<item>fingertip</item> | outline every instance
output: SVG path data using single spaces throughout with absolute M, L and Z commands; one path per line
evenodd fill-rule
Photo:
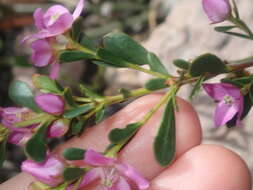
M 150 190 L 166 190 L 170 189 L 187 190 L 251 190 L 251 179 L 249 170 L 247 166 L 243 160 L 238 155 L 231 151 L 220 146 L 214 145 L 199 145 L 189 151 L 183 155 L 168 169 L 163 172 L 153 180 Z

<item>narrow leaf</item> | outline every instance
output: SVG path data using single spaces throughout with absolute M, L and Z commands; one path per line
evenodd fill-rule
M 175 117 L 174 113 L 173 100 L 170 100 L 167 105 L 165 109 L 160 127 L 154 143 L 154 150 L 156 158 L 160 165 L 165 166 L 169 165 L 173 160 L 175 156 L 176 139 L 175 124 Z
M 213 28 L 218 32 L 226 32 L 232 29 L 236 28 L 236 26 L 221 26 Z
M 252 40 L 252 38 L 251 37 L 244 34 L 233 32 L 224 32 L 224 33 L 238 37 Z
M 73 107 L 77 107 L 77 106 L 73 98 L 73 96 L 70 88 L 65 88 L 64 91 L 63 96 L 64 94 L 64 98 L 66 102 L 68 105 L 68 106 Z
M 45 75 L 35 74 L 34 76 L 33 74 L 32 80 L 35 87 L 39 89 L 43 89 L 45 92 L 45 90 L 50 93 L 60 94 L 61 92 L 61 91 L 55 81 L 50 78 L 49 77 Z
M 94 99 L 98 98 L 102 98 L 102 96 L 93 91 L 89 88 L 81 84 L 79 85 L 81 93 L 87 97 Z
M 157 78 L 155 79 L 151 79 L 145 84 L 145 88 L 148 90 L 152 91 L 157 90 L 168 87 L 168 86 L 166 83 L 165 85 L 166 79 Z
M 96 114 L 95 117 L 95 123 L 98 124 L 99 123 L 104 119 L 105 115 L 105 108 L 100 109 Z
M 177 67 L 184 70 L 188 70 L 190 66 L 190 63 L 182 59 L 177 59 L 173 61 L 173 64 Z
M 65 111 L 63 115 L 64 115 L 65 118 L 70 119 L 78 116 L 88 112 L 89 111 L 93 108 L 93 105 L 91 104 L 88 104 L 74 108 L 72 108 L 70 109 Z
M 84 175 L 85 173 L 84 169 L 78 168 L 74 168 L 75 167 L 71 168 L 66 168 L 63 173 L 64 180 L 68 181 L 72 181 L 77 179 Z
M 1 142 L 0 143 L 0 168 L 2 168 L 4 160 L 5 160 L 6 152 L 6 147 L 7 139 L 5 139 Z
M 37 112 L 41 111 L 40 110 L 36 104 L 34 100 L 34 96 L 31 90 L 28 85 L 24 82 L 20 81 L 15 81 L 11 83 L 9 90 L 9 95 L 12 100 L 17 104 L 21 106 L 29 108 L 34 111 Z
M 67 160 L 82 160 L 84 159 L 85 151 L 85 150 L 78 148 L 68 148 L 64 150 L 63 153 L 63 157 Z
M 194 97 L 198 94 L 201 88 L 202 84 L 205 79 L 205 77 L 201 76 L 203 77 L 199 77 L 199 78 L 195 84 L 192 90 L 190 96 L 191 101 L 193 98 Z
M 61 53 L 59 57 L 60 61 L 65 62 L 70 62 L 79 61 L 85 59 L 93 59 L 94 57 L 94 55 L 86 53 L 76 50 L 66 50 Z
M 85 126 L 86 120 L 80 119 L 82 120 L 79 120 L 76 124 L 75 122 L 71 128 L 71 133 L 74 135 L 80 135 Z
M 122 129 L 118 128 L 112 130 L 109 135 L 109 140 L 112 142 L 110 143 L 117 144 L 123 142 L 127 140 L 133 136 L 137 131 L 140 126 L 141 126 L 140 123 L 133 123 L 126 126 L 126 127 Z
M 159 58 L 153 53 L 148 53 L 148 56 L 149 66 L 151 70 L 162 74 L 167 75 L 169 74 L 165 67 L 161 62 Z

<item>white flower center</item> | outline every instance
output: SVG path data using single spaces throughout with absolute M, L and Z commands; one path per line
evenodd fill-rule
M 231 106 L 234 102 L 234 98 L 228 95 L 225 95 L 224 98 L 225 104 L 226 104 Z
M 114 167 L 107 167 L 103 169 L 104 171 L 104 178 L 103 176 L 102 181 L 101 183 L 104 187 L 111 188 L 116 181 L 118 180 L 119 176 L 119 174 L 116 168 Z

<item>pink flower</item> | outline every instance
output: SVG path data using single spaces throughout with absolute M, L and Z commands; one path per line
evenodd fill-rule
M 66 119 L 59 119 L 55 121 L 49 126 L 48 133 L 48 137 L 51 138 L 61 137 L 65 134 L 66 134 L 69 128 L 70 122 L 70 120 Z
M 1 114 L 1 123 L 11 131 L 8 138 L 8 142 L 14 144 L 21 146 L 22 146 L 31 138 L 32 134 L 32 129 L 38 125 L 33 125 L 20 128 L 15 127 L 15 123 L 27 120 L 30 116 L 34 114 L 32 111 L 27 108 L 7 107 L 9 108 L 6 108 L 2 109 Z
M 48 185 L 52 187 L 54 187 L 60 184 L 63 180 L 61 176 L 62 173 L 65 167 L 64 163 L 62 163 L 59 159 L 52 155 L 51 155 L 47 157 L 47 159 L 42 163 L 38 163 L 31 160 L 27 160 L 22 163 L 21 167 L 22 171 L 28 173 L 34 177 L 39 181 Z
M 84 0 L 80 0 L 73 14 L 70 13 L 68 9 L 61 5 L 55 5 L 51 7 L 45 12 L 40 8 L 36 9 L 33 16 L 34 16 L 35 24 L 38 30 L 39 30 L 37 34 L 29 35 L 31 36 L 26 36 L 23 41 L 26 41 L 30 39 L 43 39 L 51 37 L 54 37 L 62 34 L 69 30 L 74 22 L 80 15 L 84 7 Z
M 33 52 L 31 59 L 35 66 L 39 67 L 43 67 L 48 65 L 52 65 L 50 73 L 51 73 L 50 76 L 52 79 L 56 79 L 58 75 L 60 67 L 60 65 L 57 60 L 55 54 L 54 56 L 54 51 L 51 46 L 49 40 L 50 39 L 40 39 L 42 40 L 37 40 L 32 42 L 31 45 Z
M 42 111 L 55 115 L 61 115 L 64 111 L 65 104 L 63 99 L 60 96 L 52 94 L 42 94 L 35 97 L 35 101 L 39 107 L 40 107 Z
M 236 124 L 237 125 L 241 124 L 240 123 L 240 119 L 243 111 L 243 103 L 244 99 L 239 89 L 233 85 L 232 84 L 224 83 L 216 83 L 212 84 L 204 84 L 203 86 L 208 95 L 212 97 L 214 99 L 219 102 L 216 108 L 214 119 L 216 128 L 225 124 L 229 121 L 235 116 L 237 117 Z
M 133 168 L 129 165 L 120 163 L 115 159 L 106 157 L 103 155 L 92 150 L 87 150 L 85 154 L 85 157 L 84 162 L 94 167 L 94 168 L 87 172 L 83 179 L 83 180 L 80 185 L 79 188 L 81 188 L 95 181 L 100 179 L 100 184 L 103 190 L 131 190 L 131 188 L 128 182 L 129 179 L 132 183 L 133 181 L 137 188 L 137 189 L 142 190 L 147 189 L 149 186 L 149 182 L 145 179 Z
M 203 8 L 208 17 L 212 22 L 213 23 L 219 23 L 224 21 L 230 17 L 231 13 L 231 6 L 229 2 L 229 0 L 203 0 L 202 2 Z

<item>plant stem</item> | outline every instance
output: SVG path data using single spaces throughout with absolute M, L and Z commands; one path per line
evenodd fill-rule
M 232 72 L 240 70 L 253 66 L 253 56 L 240 60 L 233 61 L 229 62 L 227 66 L 228 66 L 230 72 Z
M 179 88 L 179 86 L 175 85 L 173 85 L 169 91 L 162 97 L 158 104 L 157 104 L 146 114 L 142 120 L 138 122 L 139 124 L 139 126 L 137 130 L 139 130 L 143 125 L 147 123 L 152 116 L 159 110 L 159 108 L 169 100 L 174 97 Z M 129 140 L 129 138 L 122 142 L 118 144 L 117 144 L 110 149 L 106 152 L 106 156 L 110 157 L 114 157 L 118 155 L 117 154 Z
M 236 26 L 249 35 L 250 38 L 253 39 L 253 34 L 249 27 L 240 19 L 234 18 L 236 17 L 231 16 L 228 20 L 234 24 L 236 25 L 234 26 Z

